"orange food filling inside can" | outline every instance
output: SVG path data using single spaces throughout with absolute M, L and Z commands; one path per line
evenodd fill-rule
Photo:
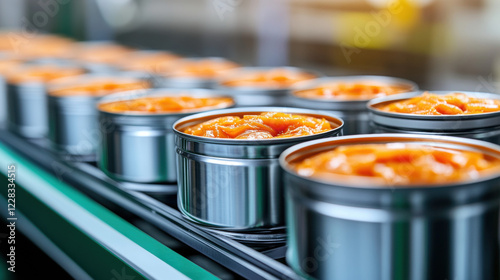
M 23 63 L 19 60 L 15 59 L 0 59 L 0 75 L 5 75 L 11 71 L 16 67 L 20 66 Z
M 77 60 L 90 63 L 117 64 L 123 62 L 121 61 L 128 58 L 128 57 L 134 50 L 124 46 L 112 44 L 97 44 L 93 45 L 81 45 L 75 48 L 73 55 Z
M 227 97 L 197 97 L 185 96 L 179 95 L 181 96 L 148 97 L 131 100 L 126 100 L 100 104 L 99 110 L 114 113 L 177 113 L 193 111 L 198 111 L 202 109 L 207 109 L 225 108 L 233 105 L 234 103 L 232 99 Z
M 332 129 L 332 125 L 325 119 L 307 116 L 277 112 L 264 112 L 258 115 L 230 116 L 219 117 L 187 128 L 182 132 L 192 135 L 214 138 L 245 139 L 262 139 L 285 138 L 310 135 L 325 132 Z
M 149 88 L 149 83 L 145 81 L 137 80 L 126 80 L 118 81 L 120 80 L 102 79 L 97 79 L 95 80 L 86 82 L 80 81 L 81 82 L 75 81 L 74 85 L 64 86 L 59 87 L 55 89 L 49 91 L 49 94 L 53 96 L 100 96 L 118 92 L 132 90 Z
M 294 164 L 295 171 L 302 176 L 316 178 L 335 183 L 348 182 L 358 183 L 363 182 L 368 186 L 374 183 L 385 185 L 425 185 L 455 182 L 476 179 L 483 175 L 499 171 L 500 165 L 500 160 L 475 151 L 465 151 L 448 148 L 436 147 L 426 145 L 397 143 L 387 144 L 363 144 L 337 147 L 332 150 L 320 153 L 302 160 Z
M 164 64 L 162 72 L 168 76 L 175 77 L 186 77 L 199 78 L 210 79 L 218 77 L 222 73 L 227 70 L 239 67 L 239 65 L 233 62 L 225 60 L 219 59 L 214 59 L 206 58 L 208 59 L 192 60 L 180 60 Z
M 167 52 L 160 52 L 156 53 L 135 53 L 129 56 L 126 61 L 119 62 L 117 66 L 121 68 L 121 69 L 130 70 L 144 71 L 159 72 L 161 71 L 161 65 L 164 64 L 172 63 L 177 60 L 181 59 L 181 57 L 171 53 Z
M 365 100 L 411 91 L 413 87 L 400 85 L 397 86 L 393 85 L 384 85 L 375 83 L 363 82 L 357 83 L 340 83 L 326 84 L 316 88 L 298 91 L 294 93 L 297 97 L 316 99 L 322 98 L 323 99 L 354 100 Z
M 500 100 L 483 98 L 477 98 L 461 93 L 455 93 L 444 95 L 439 95 L 426 92 L 420 96 L 409 99 L 403 101 L 393 102 L 389 104 L 378 107 L 382 111 L 411 114 L 424 115 L 454 115 L 473 114 L 486 113 L 500 111 Z
M 39 82 L 46 83 L 59 78 L 75 76 L 80 75 L 85 73 L 84 69 L 80 68 L 75 68 L 63 67 L 52 65 L 35 65 L 29 66 L 18 67 L 13 70 L 6 73 L 7 81 L 10 83 L 15 84 L 33 82 Z
M 282 68 L 270 69 L 272 70 L 251 72 L 238 74 L 234 74 L 234 77 L 224 79 L 223 85 L 229 87 L 249 87 L 272 88 L 287 88 L 296 83 L 302 81 L 316 78 L 316 76 L 307 72 L 291 70 Z

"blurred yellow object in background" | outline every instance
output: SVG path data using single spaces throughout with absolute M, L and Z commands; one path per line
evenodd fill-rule
M 357 48 L 379 49 L 401 44 L 402 40 L 417 27 L 421 17 L 421 7 L 410 0 L 394 0 L 386 2 L 388 3 L 382 8 L 365 11 L 358 11 L 341 13 L 334 19 L 334 23 L 337 27 L 339 33 L 340 43 Z

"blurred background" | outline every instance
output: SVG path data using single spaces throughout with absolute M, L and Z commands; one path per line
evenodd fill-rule
M 13 0 L 0 0 L 0 29 L 22 29 L 28 32 L 55 33 L 81 40 L 115 40 L 126 45 L 148 49 L 163 49 L 190 56 L 223 56 L 243 64 L 261 66 L 292 65 L 316 69 L 330 75 L 367 74 L 389 75 L 414 80 L 424 89 L 437 90 L 472 90 L 493 92 L 497 90 L 500 38 L 500 1 L 494 0 L 255 0 Z

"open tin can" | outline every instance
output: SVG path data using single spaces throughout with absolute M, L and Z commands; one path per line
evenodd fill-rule
M 55 79 L 65 77 L 76 76 L 85 73 L 85 69 L 74 65 L 66 65 L 39 63 L 27 63 L 9 72 L 6 77 L 7 81 L 7 102 L 8 106 L 7 113 L 7 122 L 9 130 L 28 138 L 40 138 L 46 136 L 48 131 L 48 124 L 47 83 Z
M 156 73 L 160 72 L 164 66 L 174 62 L 183 58 L 177 55 L 166 51 L 144 50 L 133 51 L 127 58 L 128 59 L 117 62 L 115 66 L 122 71 L 140 71 L 148 73 L 152 76 Z
M 174 124 L 174 130 L 176 137 L 178 176 L 178 206 L 181 212 L 191 221 L 209 228 L 227 231 L 251 231 L 284 228 L 284 207 L 282 175 L 278 163 L 278 158 L 282 151 L 291 146 L 308 140 L 340 135 L 343 124 L 342 120 L 330 114 L 316 111 L 295 108 L 273 107 L 252 107 L 221 110 L 197 114 L 181 119 Z M 185 128 L 219 117 L 232 116 L 256 115 L 264 112 L 281 112 L 326 119 L 334 129 L 322 133 L 304 136 L 287 138 L 252 140 L 211 138 L 191 135 L 183 132 Z
M 48 137 L 54 149 L 65 155 L 82 160 L 87 160 L 94 161 L 96 150 L 100 135 L 99 131 L 98 114 L 96 107 L 98 100 L 104 96 L 117 92 L 149 88 L 149 83 L 146 74 L 129 72 L 112 74 L 90 74 L 56 80 L 50 83 L 48 90 L 49 126 L 49 130 Z
M 481 141 L 454 137 L 399 134 L 373 134 L 316 140 L 297 145 L 283 152 L 280 158 L 280 164 L 285 173 L 287 208 L 288 243 L 287 260 L 295 271 L 306 278 L 323 279 L 373 279 L 377 280 L 396 279 L 499 279 L 499 255 L 500 173 L 493 172 L 468 180 L 429 186 L 414 185 L 406 186 L 389 186 L 371 185 L 364 181 L 324 180 L 300 175 L 294 168 L 294 163 L 337 147 L 358 144 L 376 144 L 399 143 L 428 145 L 434 147 L 479 152 L 495 159 L 500 159 L 500 146 Z
M 189 58 L 179 59 L 163 64 L 159 68 L 155 78 L 154 85 L 157 88 L 202 88 L 211 89 L 215 87 L 217 77 L 222 73 L 230 69 L 238 67 L 240 66 L 224 58 L 216 57 L 207 57 L 203 58 Z
M 85 66 L 86 69 L 93 73 L 105 74 L 120 71 L 118 64 L 126 60 L 129 56 L 135 52 L 135 50 L 115 43 L 111 41 L 88 41 L 84 42 L 75 43 L 72 49 L 71 54 L 69 57 L 78 63 Z
M 377 85 L 401 88 L 401 92 L 411 92 L 418 89 L 417 85 L 413 82 L 399 78 L 380 76 L 341 76 L 337 77 L 326 77 L 302 82 L 295 85 L 290 93 L 289 99 L 292 106 L 296 107 L 322 110 L 331 112 L 341 117 L 345 123 L 344 130 L 344 135 L 363 134 L 371 132 L 368 111 L 366 106 L 370 99 L 361 99 L 357 98 L 351 99 L 347 99 L 331 97 L 323 97 L 319 96 L 314 98 L 301 96 L 301 92 L 317 89 L 323 87 L 327 88 L 328 85 L 347 84 L 370 85 Z
M 172 183 L 177 181 L 174 136 L 172 125 L 178 120 L 186 116 L 199 112 L 230 107 L 235 103 L 230 98 L 221 95 L 215 91 L 203 89 L 151 89 L 126 92 L 110 95 L 103 98 L 98 103 L 101 142 L 98 148 L 98 165 L 107 175 L 117 180 L 141 183 L 153 183 L 168 182 Z M 109 103 L 120 101 L 147 98 L 177 97 L 184 96 L 199 98 L 227 98 L 230 102 L 222 103 L 218 106 L 214 106 L 172 113 L 130 112 L 110 112 L 102 110 L 99 106 Z
M 367 106 L 370 113 L 370 118 L 374 131 L 380 133 L 400 133 L 423 134 L 452 136 L 470 138 L 487 141 L 493 143 L 500 144 L 500 111 L 487 113 L 455 115 L 421 115 L 382 111 L 378 107 L 395 102 L 402 101 L 415 97 L 420 96 L 423 92 L 414 92 L 410 93 L 400 94 L 375 99 L 369 102 Z M 500 95 L 488 93 L 456 91 L 472 97 L 496 100 L 500 100 Z M 454 93 L 454 91 L 432 91 L 432 94 L 443 95 Z
M 287 96 L 293 84 L 301 81 L 318 78 L 323 75 L 317 72 L 295 67 L 243 67 L 228 72 L 217 80 L 216 88 L 222 91 L 226 94 L 233 96 L 238 107 L 259 106 L 286 106 L 291 105 Z M 271 77 L 276 74 L 280 77 Z

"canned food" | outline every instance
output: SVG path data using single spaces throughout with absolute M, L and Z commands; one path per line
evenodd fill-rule
M 131 90 L 145 89 L 149 88 L 149 82 L 143 78 L 139 77 L 130 73 L 122 73 L 120 74 L 90 74 L 56 80 L 50 83 L 48 90 L 49 122 L 49 138 L 54 149 L 68 155 L 94 160 L 96 149 L 99 139 L 98 113 L 96 107 L 98 99 L 113 93 Z
M 182 59 L 162 64 L 155 80 L 155 87 L 178 88 L 213 88 L 216 82 L 216 78 L 226 71 L 238 67 L 239 65 L 226 59 L 217 57 L 209 57 L 205 58 L 190 58 Z
M 448 102 L 442 100 L 436 101 L 429 100 L 434 96 L 440 99 L 444 98 L 455 93 L 451 91 L 433 91 L 431 95 L 426 97 L 420 92 L 401 94 L 372 100 L 368 105 L 373 128 L 377 132 L 382 132 L 387 133 L 392 132 L 418 134 L 442 135 L 472 138 L 500 144 L 500 96 L 496 94 L 473 92 L 458 92 L 459 96 Z M 411 98 L 421 98 L 425 97 L 425 100 L 421 100 L 423 106 L 439 106 L 432 112 L 425 112 L 421 115 L 418 111 L 412 112 L 383 110 L 382 107 L 391 105 L 400 102 L 404 102 L 400 105 L 405 107 L 405 102 L 413 102 Z M 480 104 L 474 103 L 473 99 L 483 100 L 487 103 L 485 106 L 490 108 L 482 112 L 460 112 L 467 106 L 471 108 L 481 106 Z M 494 112 L 490 106 L 496 106 L 499 110 Z M 459 110 L 457 111 L 448 113 L 441 110 Z M 409 105 L 419 110 L 418 105 Z
M 287 209 L 288 242 L 287 261 L 296 272 L 308 278 L 329 279 L 498 279 L 499 247 L 498 243 L 500 200 L 500 146 L 481 141 L 454 137 L 399 134 L 373 134 L 316 140 L 297 145 L 283 152 L 280 158 L 280 164 L 285 174 Z
M 168 182 L 176 182 L 175 152 L 174 137 L 172 129 L 172 124 L 179 119 L 194 113 L 221 108 L 227 108 L 234 104 L 233 100 L 210 90 L 196 89 L 187 90 L 171 89 L 158 89 L 127 92 L 104 97 L 98 104 L 100 129 L 101 133 L 101 143 L 98 149 L 98 163 L 101 169 L 113 179 L 143 183 Z
M 294 84 L 301 81 L 313 79 L 322 75 L 319 73 L 295 67 L 243 67 L 228 72 L 219 78 L 217 84 L 216 88 L 227 94 L 234 96 L 237 106 L 241 107 L 248 106 L 285 106 L 289 105 L 287 94 L 292 86 Z
M 304 109 L 275 107 L 256 107 L 221 110 L 198 114 L 181 119 L 174 124 L 174 131 L 176 135 L 178 184 L 179 188 L 178 199 L 178 206 L 181 212 L 192 221 L 201 225 L 222 230 L 235 231 L 276 228 L 284 227 L 284 206 L 281 174 L 277 160 L 281 152 L 292 145 L 312 139 L 340 135 L 343 124 L 342 120 L 326 113 Z M 274 119 L 273 115 L 255 116 L 266 112 L 278 112 L 297 115 L 301 118 L 305 118 L 304 123 L 321 121 L 321 128 L 327 124 L 331 127 L 323 132 L 309 135 L 299 133 L 309 129 L 297 127 L 293 130 L 295 116 L 283 116 Z M 267 133 L 270 128 L 279 127 L 284 131 L 285 127 L 303 136 L 281 135 L 287 138 L 273 138 Z M 257 118 L 254 122 L 245 123 L 246 119 L 251 120 Z M 234 139 L 216 138 L 214 137 L 229 137 Z
M 345 135 L 371 133 L 368 111 L 366 105 L 370 99 L 391 94 L 405 92 L 409 92 L 417 90 L 417 85 L 410 81 L 398 78 L 379 76 L 346 76 L 344 77 L 326 77 L 303 82 L 296 85 L 292 90 L 289 97 L 292 106 L 311 109 L 318 109 L 332 112 L 339 116 L 344 120 L 345 124 L 343 131 Z
M 86 71 L 82 68 L 74 66 L 67 66 L 51 64 L 26 64 L 16 68 L 6 74 L 7 86 L 7 101 L 8 105 L 7 116 L 7 122 L 9 130 L 29 138 L 38 138 L 43 137 L 47 134 L 48 128 L 48 117 L 46 87 L 47 83 L 58 78 L 74 76 L 83 74 Z

